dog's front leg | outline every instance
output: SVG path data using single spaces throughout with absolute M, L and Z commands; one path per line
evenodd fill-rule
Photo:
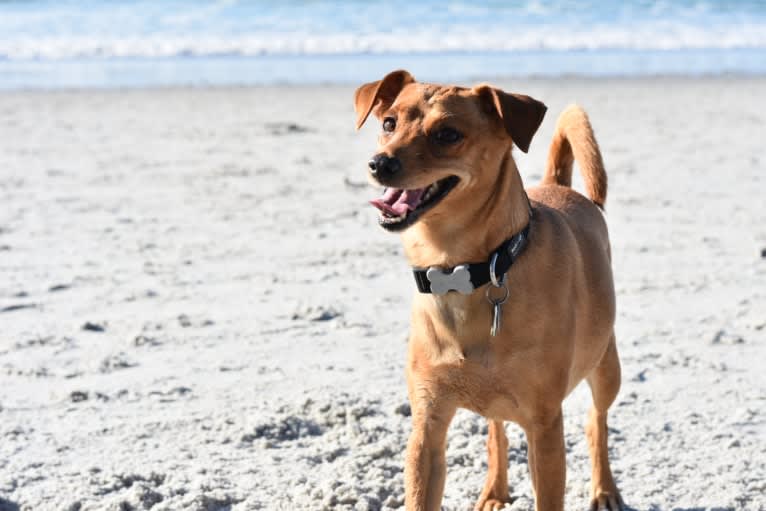
M 436 399 L 431 397 L 439 393 L 410 391 L 410 398 L 413 421 L 413 429 L 408 443 L 405 467 L 405 506 L 407 511 L 440 511 L 446 473 L 446 460 L 445 456 L 447 431 L 457 407 L 446 399 Z
M 535 510 L 540 511 L 562 511 L 564 507 L 564 502 L 566 471 L 565 450 L 562 413 L 560 408 L 554 412 L 538 417 L 525 426 L 527 436 L 529 465 L 535 497 Z

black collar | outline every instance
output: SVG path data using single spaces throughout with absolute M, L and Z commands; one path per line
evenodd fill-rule
M 470 294 L 475 290 L 490 282 L 498 286 L 502 285 L 506 273 L 527 245 L 531 223 L 531 219 L 524 229 L 505 241 L 494 250 L 486 262 L 463 264 L 452 268 L 444 269 L 436 267 L 424 268 L 412 268 L 418 290 L 422 293 L 444 294 L 450 291 L 457 291 L 463 294 Z

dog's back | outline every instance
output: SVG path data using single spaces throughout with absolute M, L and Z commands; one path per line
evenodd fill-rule
M 589 311 L 599 311 L 594 320 L 579 324 L 583 330 L 582 341 L 576 342 L 570 375 L 569 391 L 575 386 L 601 356 L 601 348 L 597 348 L 587 339 L 602 339 L 612 333 L 615 313 L 615 299 L 611 268 L 611 254 L 607 226 L 603 212 L 607 191 L 607 178 L 600 151 L 587 115 L 580 106 L 572 105 L 560 115 L 551 144 L 545 173 L 540 184 L 527 190 L 529 198 L 536 204 L 536 212 L 541 224 L 536 234 L 547 253 L 553 254 L 550 267 L 555 267 L 556 283 L 552 279 L 543 286 L 558 286 L 563 293 L 570 292 L 572 299 L 566 306 L 577 311 L 576 317 L 586 317 Z M 571 189 L 573 164 L 576 160 L 582 175 L 587 197 Z M 571 288 L 561 285 L 572 281 Z M 606 346 L 599 341 L 595 345 Z M 569 275 L 565 280 L 561 275 Z

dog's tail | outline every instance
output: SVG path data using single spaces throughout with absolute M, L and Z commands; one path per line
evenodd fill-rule
M 583 109 L 577 105 L 569 105 L 559 117 L 549 152 L 546 170 L 542 180 L 542 184 L 555 184 L 571 187 L 573 163 L 576 159 L 582 175 L 587 194 L 593 202 L 603 209 L 607 192 L 607 178 L 603 163 L 602 157 L 587 115 Z

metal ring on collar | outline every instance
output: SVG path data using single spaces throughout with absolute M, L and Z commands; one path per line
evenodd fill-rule
M 505 303 L 509 296 L 509 290 L 506 282 L 503 280 L 502 284 L 495 289 L 500 289 L 500 288 L 504 289 L 504 293 L 501 298 L 495 299 L 491 297 L 491 291 L 493 288 L 488 285 L 485 292 L 485 296 L 489 303 L 493 305 L 501 305 Z

